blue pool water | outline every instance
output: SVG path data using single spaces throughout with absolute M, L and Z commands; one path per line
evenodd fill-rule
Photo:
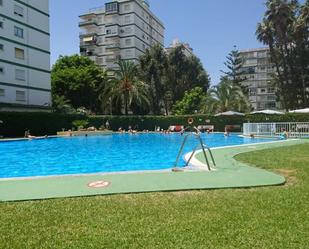
M 178 152 L 184 137 L 178 134 L 165 135 L 161 134 L 154 134 L 124 135 L 114 134 L 116 135 L 105 136 L 58 138 L 25 141 L 11 142 L 0 142 L 0 178 L 8 178 L 59 175 L 76 174 L 86 174 L 90 173 L 130 171 L 167 169 L 173 167 Z M 202 134 L 203 142 L 212 147 L 257 143 L 271 141 L 268 139 L 259 139 L 243 138 L 236 135 L 226 137 L 222 134 Z M 191 152 L 196 145 L 197 140 L 191 137 L 188 142 L 184 152 Z

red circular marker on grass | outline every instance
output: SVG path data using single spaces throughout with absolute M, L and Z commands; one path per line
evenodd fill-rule
M 108 181 L 95 181 L 97 182 L 92 182 L 88 184 L 88 187 L 91 188 L 103 188 L 107 187 L 112 183 Z

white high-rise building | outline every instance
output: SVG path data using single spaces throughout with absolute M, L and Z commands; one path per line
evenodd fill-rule
M 184 47 L 183 48 L 183 52 L 185 55 L 185 56 L 189 57 L 194 55 L 193 50 L 190 46 L 189 43 L 184 43 L 182 42 L 178 39 L 174 39 L 172 43 L 169 47 L 166 48 L 167 53 L 170 53 L 170 51 L 180 46 Z
M 276 90 L 272 84 L 273 75 L 275 71 L 274 66 L 271 62 L 269 48 L 261 48 L 259 49 L 254 49 L 244 50 L 240 51 L 240 55 L 243 61 L 242 70 L 246 79 L 246 80 L 241 83 L 247 87 L 248 87 L 249 95 L 249 99 L 254 109 L 254 110 L 258 111 L 266 109 L 280 109 L 280 105 L 277 101 Z
M 79 27 L 84 30 L 80 34 L 80 49 L 81 55 L 87 56 L 101 66 L 110 69 L 117 69 L 116 63 L 119 59 L 137 62 L 140 56 L 144 54 L 146 49 L 158 44 L 164 45 L 164 24 L 150 11 L 149 3 L 145 0 L 114 0 L 116 1 L 106 3 L 103 7 L 92 9 L 86 14 L 80 16 L 81 20 Z
M 51 104 L 50 56 L 49 14 L 49 0 L 0 0 L 0 110 L 43 110 L 48 108 Z

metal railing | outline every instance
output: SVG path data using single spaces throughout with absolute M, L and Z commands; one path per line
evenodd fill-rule
M 246 136 L 262 136 L 277 137 L 283 135 L 283 133 L 286 133 L 289 138 L 309 138 L 309 122 L 291 122 L 287 123 L 283 122 L 281 123 L 245 123 L 243 126 L 243 134 Z
M 192 128 L 196 131 L 195 132 L 191 132 L 185 135 L 185 136 L 179 151 L 174 165 L 174 169 L 176 169 L 178 167 L 178 163 L 182 154 L 186 143 L 189 137 L 190 136 L 194 136 L 198 141 L 197 145 L 191 153 L 190 157 L 189 158 L 186 162 L 186 163 L 185 167 L 189 166 L 189 165 L 197 150 L 200 149 L 202 150 L 208 172 L 212 170 L 209 159 L 208 159 L 206 151 L 208 151 L 213 166 L 216 166 L 215 160 L 212 153 L 211 148 L 204 144 L 202 140 L 200 131 L 195 127 Z

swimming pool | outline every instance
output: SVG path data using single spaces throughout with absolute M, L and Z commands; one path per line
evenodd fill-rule
M 130 171 L 159 170 L 172 168 L 183 139 L 183 135 L 175 134 L 166 135 L 162 134 L 141 134 L 135 135 L 119 134 L 104 136 L 74 137 L 66 138 L 57 138 L 37 140 L 6 142 L 0 142 L 0 178 L 8 178 L 61 175 L 102 173 Z M 244 138 L 234 135 L 225 138 L 223 134 L 202 134 L 202 140 L 210 147 L 216 147 L 267 142 L 271 139 L 248 138 Z M 192 136 L 189 140 L 184 152 L 188 152 L 192 151 L 197 142 Z

